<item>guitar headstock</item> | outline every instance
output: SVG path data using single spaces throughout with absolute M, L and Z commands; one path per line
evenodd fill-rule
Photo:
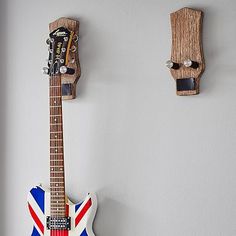
M 48 68 L 44 68 L 44 72 L 50 76 L 60 75 L 62 84 L 62 99 L 71 99 L 75 98 L 76 94 L 76 84 L 80 76 L 81 72 L 79 61 L 78 50 L 78 46 L 79 22 L 71 19 L 65 18 L 61 18 L 49 24 L 50 33 L 47 41 L 49 53 L 48 62 Z
M 63 74 L 68 73 L 67 64 L 68 66 L 68 57 L 73 35 L 73 32 L 63 27 L 61 27 L 49 33 L 49 37 L 47 40 L 49 54 L 48 63 L 48 71 L 47 71 L 50 76 L 60 75 Z

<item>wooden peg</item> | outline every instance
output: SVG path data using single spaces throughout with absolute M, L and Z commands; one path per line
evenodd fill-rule
M 202 28 L 203 12 L 201 11 L 188 8 L 183 8 L 179 10 L 170 14 L 172 33 L 172 41 L 171 60 L 167 62 L 167 66 L 170 70 L 173 77 L 176 81 L 176 91 L 177 95 L 194 95 L 199 93 L 200 78 L 205 69 L 205 65 L 203 53 L 202 40 Z
M 81 70 L 79 60 L 78 47 L 79 27 L 79 21 L 74 20 L 67 18 L 63 17 L 49 24 L 49 29 L 51 33 L 53 31 L 60 27 L 64 27 L 71 31 L 73 31 L 74 35 L 72 42 L 72 44 L 68 57 L 68 68 L 73 69 L 75 73 L 71 74 L 67 74 L 69 73 L 63 74 L 61 75 L 62 87 L 62 99 L 65 100 L 70 100 L 75 98 L 76 96 L 76 86 L 77 82 L 79 79 L 81 74 Z

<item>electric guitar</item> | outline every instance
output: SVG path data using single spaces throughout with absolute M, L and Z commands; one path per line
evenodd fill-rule
M 40 185 L 32 188 L 28 195 L 28 208 L 33 220 L 34 227 L 31 236 L 94 236 L 92 227 L 97 207 L 97 202 L 95 194 L 88 194 L 84 200 L 77 204 L 73 204 L 65 195 L 65 181 L 64 162 L 63 139 L 62 103 L 62 77 L 67 74 L 72 74 L 76 71 L 68 65 L 75 62 L 70 62 L 71 54 L 75 52 L 73 48 L 74 41 L 79 37 L 67 27 L 59 27 L 50 33 L 47 42 L 49 46 L 49 53 L 48 68 L 43 70 L 49 75 L 49 93 L 50 115 L 50 191 Z

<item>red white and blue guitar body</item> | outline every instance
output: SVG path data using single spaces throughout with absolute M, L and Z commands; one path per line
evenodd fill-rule
M 96 213 L 97 207 L 97 202 L 96 195 L 89 193 L 85 199 L 78 204 L 74 204 L 68 200 L 66 206 L 67 216 L 71 216 L 71 230 L 48 230 L 46 226 L 46 219 L 50 214 L 50 192 L 41 187 L 42 186 L 37 186 L 31 189 L 30 193 L 28 195 L 28 207 L 34 223 L 33 231 L 31 236 L 94 236 L 92 228 L 93 221 Z

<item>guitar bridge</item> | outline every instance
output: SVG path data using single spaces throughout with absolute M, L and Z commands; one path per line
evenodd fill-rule
M 48 231 L 49 230 L 70 230 L 71 228 L 71 218 L 69 217 L 54 217 L 48 216 L 47 219 L 46 223 Z

